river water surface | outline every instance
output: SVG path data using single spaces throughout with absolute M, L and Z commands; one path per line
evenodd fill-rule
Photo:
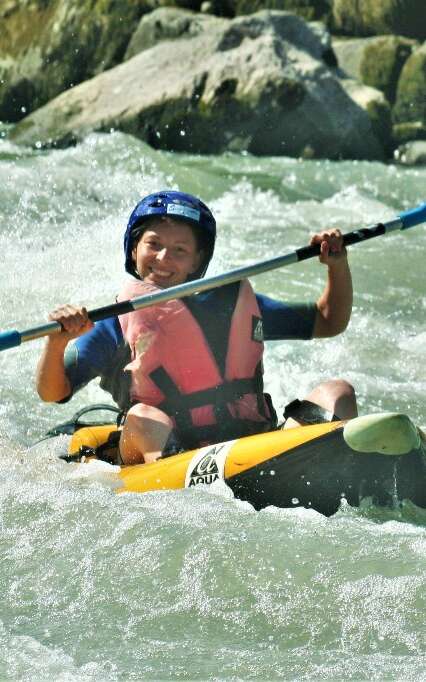
M 406 503 L 394 510 L 380 510 L 367 503 L 359 510 L 345 506 L 329 520 L 311 510 L 269 508 L 260 512 L 234 499 L 224 486 L 118 497 L 100 477 L 85 476 L 81 466 L 62 463 L 49 443 L 28 449 L 46 430 L 84 405 L 108 398 L 93 384 L 64 406 L 43 405 L 36 396 L 33 376 L 42 345 L 40 340 L 0 354 L 0 680 L 274 680 L 426 680 L 426 512 Z M 311 233 L 332 226 L 346 231 L 387 219 L 425 200 L 426 169 L 404 169 L 377 163 L 310 161 L 230 155 L 209 158 L 156 152 L 131 137 L 117 133 L 91 136 L 72 150 L 27 151 L 0 140 L 0 271 L 1 291 L 0 328 L 21 330 L 45 322 L 48 311 L 64 301 L 96 307 L 112 302 L 123 278 L 122 235 L 130 211 L 142 195 L 168 186 L 198 194 L 211 205 L 219 223 L 219 240 L 210 275 L 305 246 Z M 395 410 L 409 414 L 418 425 L 426 424 L 426 228 L 421 226 L 350 248 L 355 291 L 354 314 L 347 332 L 336 339 L 270 344 L 266 354 L 266 384 L 278 409 L 326 377 L 343 376 L 356 386 L 361 413 Z M 287 301 L 315 300 L 321 292 L 325 271 L 317 262 L 309 261 L 255 278 L 255 290 Z

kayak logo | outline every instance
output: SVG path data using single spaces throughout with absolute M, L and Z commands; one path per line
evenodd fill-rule
M 187 469 L 185 481 L 185 487 L 189 488 L 200 484 L 209 485 L 218 480 L 224 480 L 224 469 L 226 458 L 231 448 L 235 441 L 227 442 L 201 448 L 191 460 Z
M 199 484 L 210 484 L 219 478 L 219 470 L 213 454 L 206 454 L 203 458 L 192 470 L 190 474 L 190 478 L 189 487 Z
M 258 342 L 262 343 L 264 339 L 263 328 L 263 322 L 261 318 L 252 315 L 252 340 Z

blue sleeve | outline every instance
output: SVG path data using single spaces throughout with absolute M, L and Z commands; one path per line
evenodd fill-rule
M 255 295 L 263 318 L 263 322 L 264 340 L 312 339 L 314 327 L 316 313 L 316 303 L 310 303 L 305 304 L 299 303 L 293 303 L 287 304 L 270 298 L 263 295 Z
M 119 345 L 123 343 L 123 338 L 118 318 L 109 318 L 109 319 L 98 322 L 91 331 L 78 338 L 68 346 L 64 357 L 66 374 L 72 388 L 72 393 L 76 392 L 94 378 L 104 375 L 113 362 Z

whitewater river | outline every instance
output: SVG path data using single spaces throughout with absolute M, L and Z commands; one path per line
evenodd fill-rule
M 343 508 L 329 520 L 311 510 L 269 508 L 257 513 L 247 504 L 235 500 L 225 487 L 136 495 L 116 495 L 104 481 L 84 474 L 81 466 L 62 463 L 48 444 L 29 451 L 27 447 L 53 425 L 68 418 L 81 406 L 108 398 L 95 384 L 64 406 L 42 405 L 34 391 L 34 372 L 42 341 L 0 353 L 0 680 L 102 681 L 107 680 L 426 680 L 426 512 L 407 504 L 393 510 Z M 130 210 L 142 195 L 166 186 L 200 194 L 212 208 L 220 224 L 217 253 L 210 273 L 216 273 L 304 246 L 313 231 L 336 226 L 346 231 L 388 219 L 426 199 L 426 169 L 403 169 L 377 163 L 310 161 L 230 155 L 206 158 L 154 152 L 135 139 L 116 133 L 92 136 L 74 149 L 47 152 L 22 150 L 0 140 L 0 329 L 23 329 L 45 322 L 48 311 L 64 301 L 96 307 L 112 302 L 123 278 L 122 235 Z M 426 227 L 421 226 L 352 247 L 349 255 L 354 277 L 355 303 L 352 321 L 345 334 L 332 340 L 270 344 L 266 356 L 266 384 L 278 409 L 326 377 L 341 376 L 355 384 L 361 412 L 400 411 L 409 414 L 418 425 L 426 424 Z M 315 300 L 322 288 L 324 269 L 314 260 L 255 278 L 255 290 L 287 300 Z

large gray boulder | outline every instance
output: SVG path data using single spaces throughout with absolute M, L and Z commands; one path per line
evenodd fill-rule
M 368 36 L 384 34 L 396 34 L 422 40 L 426 40 L 426 0 L 333 0 L 333 30 L 352 36 Z
M 246 150 L 254 154 L 372 159 L 383 158 L 383 148 L 374 133 L 368 115 L 348 96 L 335 74 L 322 61 L 324 47 L 317 34 L 303 20 L 289 13 L 265 11 L 232 20 L 214 20 L 207 31 L 193 37 L 160 42 L 118 66 L 64 93 L 17 125 L 12 134 L 14 141 L 34 145 L 67 144 L 93 130 L 119 129 L 137 136 L 158 148 L 197 153 L 219 153 L 225 150 Z

